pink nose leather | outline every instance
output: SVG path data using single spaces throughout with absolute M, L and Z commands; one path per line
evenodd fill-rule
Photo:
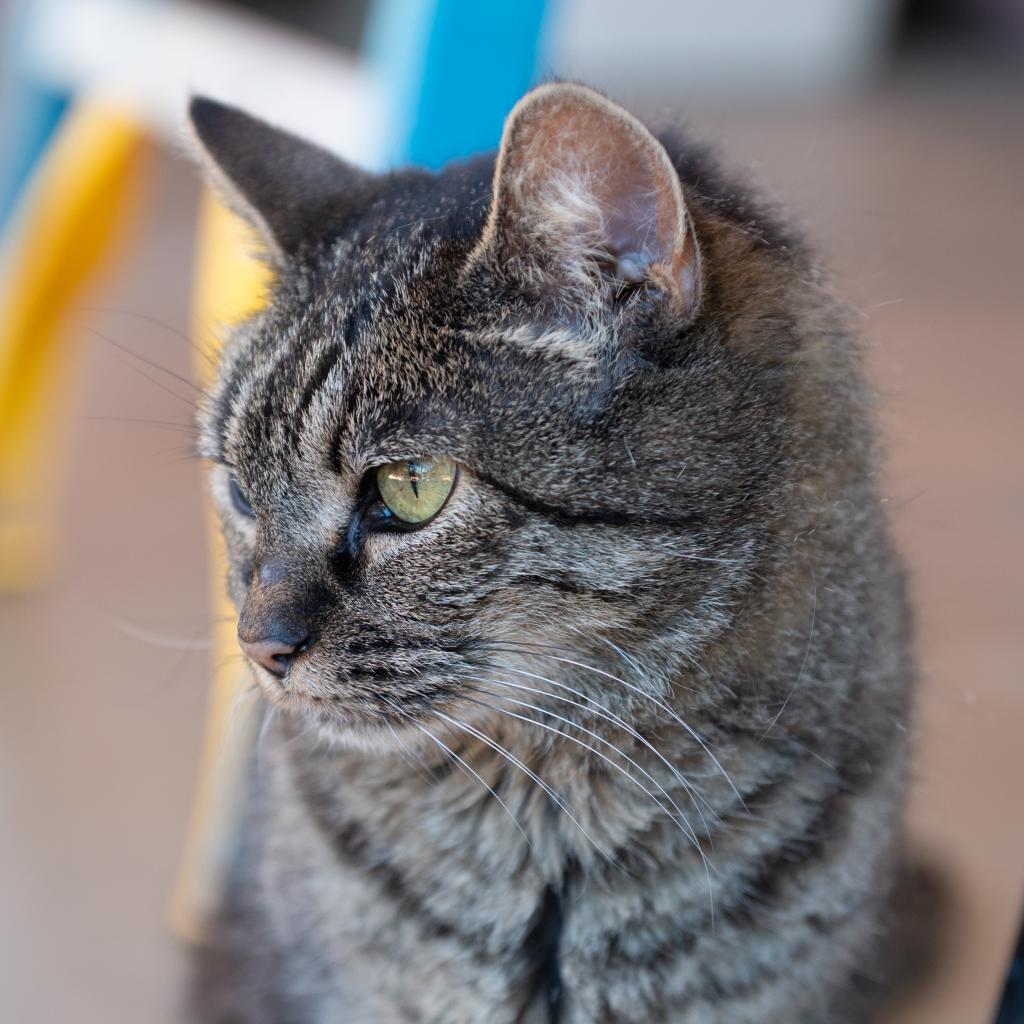
M 296 653 L 302 645 L 272 638 L 265 638 L 252 641 L 248 641 L 239 636 L 239 644 L 245 655 L 274 675 L 280 678 L 286 674 Z
M 277 678 L 284 678 L 297 657 L 311 645 L 308 622 L 307 597 L 295 581 L 287 563 L 278 558 L 270 557 L 260 561 L 255 569 L 248 594 L 240 613 L 237 629 L 239 645 L 247 657 Z

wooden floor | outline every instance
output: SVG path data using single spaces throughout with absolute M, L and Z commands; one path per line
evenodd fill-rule
M 1024 628 L 1024 475 L 1022 471 L 1024 348 L 1024 97 L 981 88 L 958 91 L 896 85 L 847 105 L 801 114 L 698 109 L 691 119 L 809 226 L 863 317 L 891 455 L 885 490 L 900 543 L 913 569 L 923 674 L 912 821 L 915 838 L 944 865 L 956 888 L 948 956 L 940 977 L 899 1018 L 900 1024 L 986 1024 L 990 1021 L 1024 898 Z M 44 593 L 0 604 L 0 694 L 0 1020 L 31 1024 L 161 1024 L 175 1020 L 181 968 L 164 918 L 195 777 L 204 710 L 208 619 L 200 466 L 187 457 L 187 430 L 134 419 L 187 423 L 191 390 L 123 354 L 122 345 L 177 372 L 188 373 L 187 298 L 195 192 L 189 169 L 165 157 L 144 245 L 82 316 L 77 394 L 67 407 L 71 449 L 59 578 Z

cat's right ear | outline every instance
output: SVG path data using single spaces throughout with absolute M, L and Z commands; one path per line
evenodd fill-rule
M 570 83 L 550 83 L 531 90 L 516 106 L 507 119 L 496 165 L 491 210 L 481 239 L 468 264 L 483 263 L 520 282 L 528 291 L 606 316 L 612 313 L 619 298 L 640 291 L 687 318 L 695 314 L 701 294 L 700 254 L 678 175 L 664 146 L 633 115 L 590 88 Z
M 278 265 L 288 262 L 304 244 L 323 236 L 370 185 L 372 177 L 329 152 L 235 108 L 198 95 L 189 103 L 189 120 L 211 182 L 221 199 L 259 231 Z

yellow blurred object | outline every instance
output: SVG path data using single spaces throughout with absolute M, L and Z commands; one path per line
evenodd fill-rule
M 172 916 L 176 930 L 189 941 L 199 941 L 219 903 L 226 868 L 243 803 L 247 768 L 257 732 L 258 699 L 246 692 L 252 681 L 243 665 L 235 634 L 236 613 L 225 592 L 226 561 L 219 530 L 212 512 L 209 517 L 214 633 L 211 690 L 199 783 L 184 857 L 174 898 Z M 210 368 L 220 346 L 221 331 L 261 307 L 271 275 L 266 265 L 254 258 L 255 240 L 248 226 L 205 191 L 200 202 L 195 279 L 193 287 L 195 332 L 198 344 L 197 376 L 208 383 Z
M 200 202 L 197 236 L 196 268 L 193 283 L 195 335 L 205 363 L 196 368 L 201 380 L 207 383 L 210 376 L 210 360 L 215 359 L 221 345 L 222 331 L 262 307 L 271 279 L 269 267 L 253 255 L 259 250 L 258 240 L 249 225 L 219 202 L 208 189 L 204 189 Z
M 0 591 L 18 591 L 39 585 L 51 573 L 57 549 L 56 504 L 62 459 L 61 428 L 66 384 L 74 357 L 71 305 L 93 279 L 104 258 L 136 223 L 142 184 L 150 164 L 146 132 L 136 121 L 100 102 L 81 101 L 66 115 L 21 203 L 0 251 Z

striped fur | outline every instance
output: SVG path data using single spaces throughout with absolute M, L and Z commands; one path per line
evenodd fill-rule
M 270 307 L 231 336 L 203 421 L 203 443 L 230 550 L 232 592 L 240 607 L 252 598 L 254 568 L 270 555 L 287 565 L 287 598 L 309 609 L 317 639 L 281 682 L 260 672 L 268 715 L 251 770 L 254 784 L 222 917 L 200 959 L 200 1019 L 224 1022 L 680 1022 L 684 1024 L 851 1024 L 872 1019 L 900 836 L 911 666 L 902 577 L 877 500 L 875 441 L 855 336 L 806 249 L 690 144 L 661 138 L 680 180 L 691 257 L 700 245 L 700 307 L 667 302 L 663 285 L 624 290 L 593 267 L 560 290 L 561 263 L 512 235 L 496 243 L 492 157 L 453 166 L 437 175 L 411 170 L 358 183 L 358 202 L 338 198 L 353 174 L 339 165 L 336 187 L 278 180 L 292 206 L 258 210 L 280 272 Z M 461 477 L 443 514 L 419 532 L 372 534 L 355 554 L 343 545 L 368 469 L 417 454 L 455 458 Z M 273 192 L 275 167 L 234 162 L 214 130 L 199 122 L 199 138 L 250 207 Z M 234 113 L 256 153 L 305 145 Z M 608 105 L 619 126 L 635 122 L 595 94 L 564 86 L 558 101 Z M 227 480 L 234 473 L 257 513 L 250 521 L 231 508 Z

